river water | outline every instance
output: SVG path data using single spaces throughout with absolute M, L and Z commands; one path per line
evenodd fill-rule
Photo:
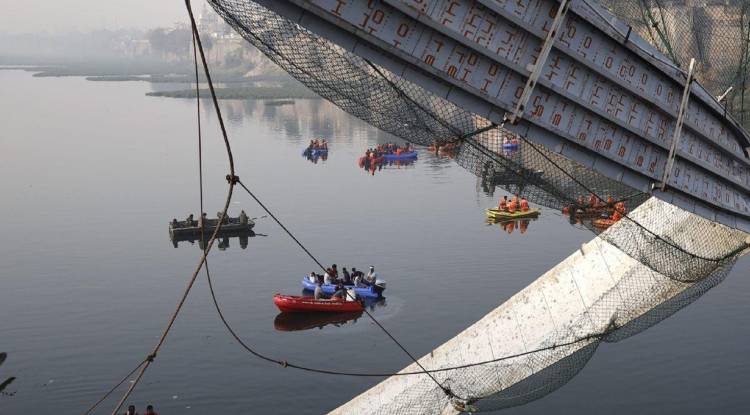
M 28 71 L 0 70 L 0 182 L 4 236 L 0 241 L 0 351 L 8 354 L 0 369 L 0 382 L 11 376 L 17 377 L 0 396 L 0 414 L 79 414 L 150 352 L 200 256 L 199 245 L 182 242 L 175 249 L 168 238 L 167 221 L 199 212 L 195 100 L 144 97 L 151 87 L 143 82 L 88 82 L 81 78 L 32 78 Z M 473 176 L 450 160 L 420 149 L 419 161 L 409 166 L 389 166 L 370 175 L 355 163 L 366 148 L 393 139 L 321 100 L 296 100 L 281 106 L 259 101 L 222 101 L 239 175 L 323 262 L 363 268 L 373 263 L 388 284 L 386 301 L 372 306 L 372 312 L 413 354 L 423 355 L 487 313 L 593 237 L 589 231 L 571 226 L 559 213 L 547 210 L 523 233 L 485 224 L 483 211 L 503 193 L 486 194 Z M 583 371 L 558 391 L 508 413 L 706 414 L 743 412 L 748 405 L 750 260 L 742 259 L 725 281 L 677 314 L 641 334 L 618 343 L 602 345 Z M 165 345 L 131 400 L 141 409 L 152 402 L 160 413 L 229 413 L 317 414 L 329 411 L 375 384 L 379 379 L 321 376 L 282 368 L 251 357 L 229 337 L 213 309 L 205 279 L 199 279 Z M 351 371 L 397 371 L 410 360 L 366 317 L 338 324 L 277 320 L 278 311 L 270 300 L 275 292 L 300 293 L 299 279 L 316 267 L 272 221 L 261 217 L 244 250 L 237 239 L 211 253 L 210 262 L 218 298 L 239 335 L 262 352 L 300 364 Z M 206 209 L 211 216 L 222 207 L 228 171 L 216 117 L 203 101 Z M 330 157 L 314 163 L 300 156 L 304 146 L 313 137 L 329 138 Z M 242 208 L 252 217 L 263 215 L 247 194 L 237 190 L 229 212 L 236 216 Z

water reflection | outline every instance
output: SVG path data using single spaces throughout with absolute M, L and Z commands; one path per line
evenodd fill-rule
M 217 237 L 216 246 L 219 250 L 224 251 L 231 247 L 230 240 L 235 238 L 238 239 L 240 248 L 244 250 L 248 247 L 249 239 L 258 236 L 267 236 L 263 234 L 257 234 L 251 230 L 235 230 L 231 231 L 222 231 L 220 237 Z M 207 246 L 207 244 L 210 239 L 210 233 L 203 238 L 193 235 L 171 235 L 170 238 L 174 248 L 178 248 L 181 242 L 186 242 L 191 245 L 195 245 L 196 241 L 199 249 L 204 250 Z
M 491 161 L 484 163 L 481 173 L 478 175 L 477 180 L 481 189 L 486 195 L 493 196 L 497 186 L 508 190 L 514 194 L 524 194 L 525 187 L 532 186 L 542 179 L 545 173 L 541 170 L 526 170 L 520 173 L 512 168 L 499 165 Z
M 317 164 L 319 160 L 324 162 L 327 161 L 328 157 L 328 153 L 327 151 L 322 153 L 313 151 L 310 151 L 307 149 L 302 152 L 302 157 L 314 164 Z
M 337 327 L 341 327 L 349 323 L 354 324 L 360 318 L 363 313 L 362 311 L 354 313 L 287 313 L 283 312 L 277 315 L 274 321 L 274 328 L 279 331 L 298 331 L 314 329 L 314 328 L 321 329 L 326 326 L 331 325 Z
M 492 219 L 488 218 L 486 221 L 489 226 L 496 225 L 501 229 L 501 232 L 504 232 L 510 235 L 517 231 L 519 234 L 523 234 L 527 233 L 530 223 L 536 221 L 536 218 L 525 219 L 505 220 Z
M 350 313 L 290 313 L 282 312 L 278 314 L 274 320 L 274 328 L 279 331 L 298 331 L 314 329 L 321 329 L 327 326 L 341 327 L 357 323 L 363 312 Z M 386 298 L 381 298 L 375 299 L 369 298 L 364 301 L 364 306 L 372 312 L 379 308 L 386 306 Z M 303 292 L 303 295 L 310 296 L 309 292 Z
M 403 170 L 407 169 L 411 169 L 415 167 L 416 159 L 408 160 L 402 160 L 388 161 L 380 159 L 373 159 L 362 156 L 358 161 L 359 166 L 367 173 L 374 176 L 376 172 L 379 172 L 385 169 Z
M 6 392 L 7 387 L 14 382 L 16 378 L 11 376 L 1 383 L 0 384 L 0 396 L 13 396 L 16 392 Z M 3 352 L 0 352 L 0 367 L 4 363 L 7 358 L 7 353 Z

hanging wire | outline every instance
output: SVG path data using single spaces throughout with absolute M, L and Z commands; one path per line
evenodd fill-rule
M 127 380 L 139 369 L 147 362 L 147 359 L 144 359 L 108 391 L 88 409 L 82 415 L 89 415 L 118 388 Z
M 614 332 L 618 328 L 613 323 L 603 332 L 586 335 L 567 342 L 563 342 L 515 354 L 507 355 L 492 359 L 435 369 L 414 371 L 388 372 L 350 372 L 319 368 L 293 363 L 286 360 L 275 358 L 257 351 L 240 337 L 226 318 L 217 298 L 212 280 L 206 266 L 209 289 L 216 311 L 225 327 L 236 341 L 248 352 L 256 357 L 268 362 L 276 364 L 286 368 L 291 368 L 320 374 L 356 377 L 376 377 L 409 376 L 439 373 L 486 365 L 563 347 L 592 340 L 600 339 Z
M 189 294 L 201 269 L 205 263 L 208 254 L 213 246 L 215 240 L 222 227 L 223 221 L 219 221 L 196 268 L 193 273 L 169 321 L 158 342 L 146 359 L 138 374 L 112 412 L 112 415 L 116 415 L 117 413 L 139 383 L 149 366 L 154 360 L 165 341 Z M 234 186 L 238 179 L 235 175 L 234 162 L 231 147 L 211 79 L 206 59 L 189 0 L 184 0 L 191 22 L 192 31 L 200 53 L 204 71 L 210 88 L 215 108 L 222 132 L 229 163 L 230 173 L 227 177 L 228 181 L 228 190 L 222 213 L 222 217 L 226 216 L 232 196 Z

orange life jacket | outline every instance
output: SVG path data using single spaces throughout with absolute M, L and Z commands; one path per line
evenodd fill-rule
M 596 196 L 592 194 L 589 199 L 589 203 L 591 207 L 598 207 L 599 203 L 599 199 Z

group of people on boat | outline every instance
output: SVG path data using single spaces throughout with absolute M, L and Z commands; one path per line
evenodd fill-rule
M 408 143 L 403 146 L 393 143 L 385 143 L 372 148 L 368 148 L 363 156 L 359 158 L 359 166 L 374 175 L 375 171 L 382 169 L 386 159 L 385 156 L 390 155 L 400 155 L 414 151 L 413 147 Z M 405 160 L 398 160 L 391 163 L 398 165 L 407 165 L 414 162 L 413 157 Z
M 328 148 L 328 144 L 326 139 L 314 139 L 312 140 L 311 140 L 307 149 L 308 151 L 315 150 L 327 150 Z
M 521 196 L 520 200 L 518 195 L 515 195 L 512 200 L 509 201 L 507 195 L 504 195 L 502 199 L 500 199 L 498 206 L 498 210 L 505 211 L 510 213 L 514 213 L 518 211 L 522 212 L 526 212 L 530 210 L 529 204 L 526 198 Z
M 318 274 L 313 271 L 309 274 L 308 279 L 316 284 L 314 295 L 315 299 L 319 299 L 323 298 L 323 293 L 320 285 L 336 285 L 336 290 L 331 298 L 345 299 L 346 293 L 346 286 L 351 286 L 361 288 L 372 286 L 376 283 L 378 276 L 373 265 L 369 266 L 369 270 L 366 274 L 354 267 L 350 271 L 343 267 L 340 274 L 336 263 L 327 268 L 324 274 Z
M 519 141 L 516 135 L 504 135 L 502 139 L 502 145 L 505 146 L 517 146 L 519 145 Z
M 308 145 L 308 147 L 303 151 L 302 156 L 313 163 L 317 165 L 319 159 L 326 161 L 328 157 L 328 142 L 324 139 L 312 139 Z
M 448 154 L 457 151 L 460 146 L 459 142 L 450 142 L 441 144 L 436 141 L 429 148 L 430 152 L 440 153 L 444 153 Z
M 594 194 L 590 194 L 588 199 L 582 195 L 578 197 L 576 204 L 563 208 L 563 214 L 574 216 L 587 215 L 589 216 L 594 215 L 599 216 L 598 220 L 610 225 L 620 220 L 627 212 L 626 206 L 624 201 L 615 201 L 611 195 L 604 201 Z
M 413 151 L 412 147 L 408 142 L 403 146 L 397 144 L 392 142 L 389 142 L 384 144 L 380 144 L 377 146 L 372 148 L 368 148 L 365 153 L 365 157 L 376 158 L 386 155 L 390 154 L 401 155 L 401 154 Z
M 207 213 L 203 212 L 198 221 L 195 220 L 193 214 L 191 214 L 186 218 L 184 222 L 179 222 L 175 217 L 170 223 L 173 229 L 191 227 L 201 227 L 207 221 Z M 240 224 L 246 225 L 249 224 L 250 219 L 243 209 L 237 219 Z M 228 214 L 223 216 L 220 210 L 217 214 L 217 223 L 220 219 L 222 224 L 226 224 L 230 223 L 230 217 Z

